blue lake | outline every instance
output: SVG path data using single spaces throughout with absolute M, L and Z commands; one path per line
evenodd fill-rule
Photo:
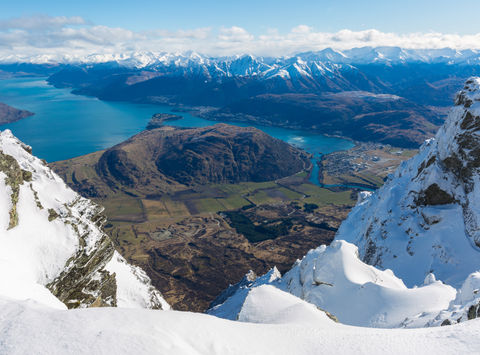
M 180 115 L 184 118 L 168 124 L 185 127 L 199 127 L 208 126 L 216 123 L 181 112 L 173 112 L 170 106 L 117 102 L 105 102 L 95 98 L 75 95 L 71 94 L 69 89 L 60 89 L 50 86 L 43 78 L 15 78 L 0 81 L 0 101 L 20 109 L 25 109 L 35 113 L 35 115 L 17 122 L 0 126 L 2 130 L 8 128 L 20 139 L 33 147 L 34 154 L 50 162 L 74 157 L 110 147 L 143 130 L 154 113 L 174 113 Z M 224 122 L 240 126 L 254 126 L 277 138 L 300 147 L 317 156 L 335 151 L 348 149 L 354 146 L 351 141 L 303 131 L 241 123 Z M 316 179 L 317 174 L 312 174 L 312 182 L 318 183 Z

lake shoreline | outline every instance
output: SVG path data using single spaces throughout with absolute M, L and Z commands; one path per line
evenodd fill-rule
M 96 98 L 73 94 L 71 88 L 57 88 L 49 84 L 45 78 L 35 77 L 31 78 L 19 78 L 0 80 L 0 95 L 7 104 L 24 108 L 37 114 L 29 119 L 3 125 L 1 129 L 9 129 L 23 141 L 32 146 L 35 154 L 50 162 L 64 160 L 109 148 L 145 130 L 153 115 L 159 113 L 183 116 L 182 118 L 167 123 L 176 127 L 204 127 L 213 125 L 220 121 L 213 121 L 192 115 L 183 107 L 140 103 L 103 101 Z M 250 122 L 232 122 L 224 121 L 223 123 L 244 127 L 253 126 L 276 138 L 303 149 L 307 152 L 315 155 L 350 149 L 356 144 L 351 140 L 338 137 L 332 137 L 316 132 L 258 125 Z

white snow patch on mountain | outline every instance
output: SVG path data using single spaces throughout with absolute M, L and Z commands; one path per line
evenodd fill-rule
M 126 260 L 116 251 L 104 269 L 116 275 L 117 289 L 117 306 L 125 308 L 151 308 L 151 294 L 154 290 L 149 278 L 141 268 L 128 264 Z M 169 305 L 163 298 L 159 298 L 163 310 L 171 309 Z

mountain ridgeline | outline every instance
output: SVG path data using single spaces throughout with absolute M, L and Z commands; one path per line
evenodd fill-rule
M 2 295 L 19 299 L 29 299 L 58 308 L 113 307 L 123 307 L 169 309 L 161 294 L 153 286 L 143 270 L 127 263 L 123 257 L 116 252 L 112 242 L 102 229 L 105 219 L 102 213 L 103 208 L 80 196 L 68 187 L 45 163 L 31 154 L 31 147 L 25 145 L 15 138 L 9 130 L 0 132 L 0 238 L 2 245 L 0 256 L 0 278 L 2 285 Z
M 470 78 L 466 83 L 464 89 L 457 94 L 455 105 L 448 118 L 434 139 L 429 140 L 422 146 L 418 155 L 401 165 L 380 190 L 355 208 L 339 230 L 338 238 L 353 242 L 359 246 L 361 256 L 367 263 L 391 269 L 409 285 L 419 284 L 429 272 L 433 272 L 440 279 L 452 285 L 459 286 L 471 272 L 477 271 L 480 265 L 479 256 L 480 236 L 479 232 L 480 218 L 478 207 L 480 183 L 480 140 L 478 134 L 480 123 L 480 78 Z

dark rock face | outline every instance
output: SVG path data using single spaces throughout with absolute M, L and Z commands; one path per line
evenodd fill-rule
M 18 223 L 17 204 L 19 196 L 19 187 L 24 181 L 24 175 L 28 175 L 27 172 L 24 174 L 15 158 L 0 151 L 0 172 L 3 172 L 6 176 L 6 183 L 11 189 L 11 196 L 12 206 L 9 212 L 9 225 L 8 229 L 14 228 Z M 31 172 L 30 177 L 31 179 Z
M 309 166 L 308 155 L 302 151 L 274 138 L 254 128 L 243 128 L 221 124 L 210 127 L 191 129 L 176 129 L 168 127 L 146 131 L 108 150 L 101 156 L 96 165 L 96 171 L 111 188 L 120 185 L 141 190 L 149 187 L 159 189 L 169 181 L 189 185 L 216 183 L 233 183 L 245 181 L 253 181 L 257 182 L 273 180 L 294 174 Z
M 480 302 L 479 304 L 470 306 L 470 307 L 467 314 L 468 320 L 471 320 L 480 317 Z
M 98 242 L 93 253 L 88 254 L 86 250 L 81 248 L 66 266 L 65 270 L 54 280 L 46 286 L 57 298 L 67 305 L 68 308 L 109 306 L 113 307 L 117 306 L 117 286 L 115 274 L 110 273 L 104 269 L 105 265 L 112 257 L 115 249 L 110 239 L 105 234 Z M 97 215 L 101 218 L 104 219 L 102 215 Z
M 441 189 L 438 185 L 434 183 L 434 184 L 430 185 L 426 190 L 421 192 L 419 197 L 417 201 L 419 205 L 441 205 L 453 203 L 455 202 L 455 199 L 445 191 Z

